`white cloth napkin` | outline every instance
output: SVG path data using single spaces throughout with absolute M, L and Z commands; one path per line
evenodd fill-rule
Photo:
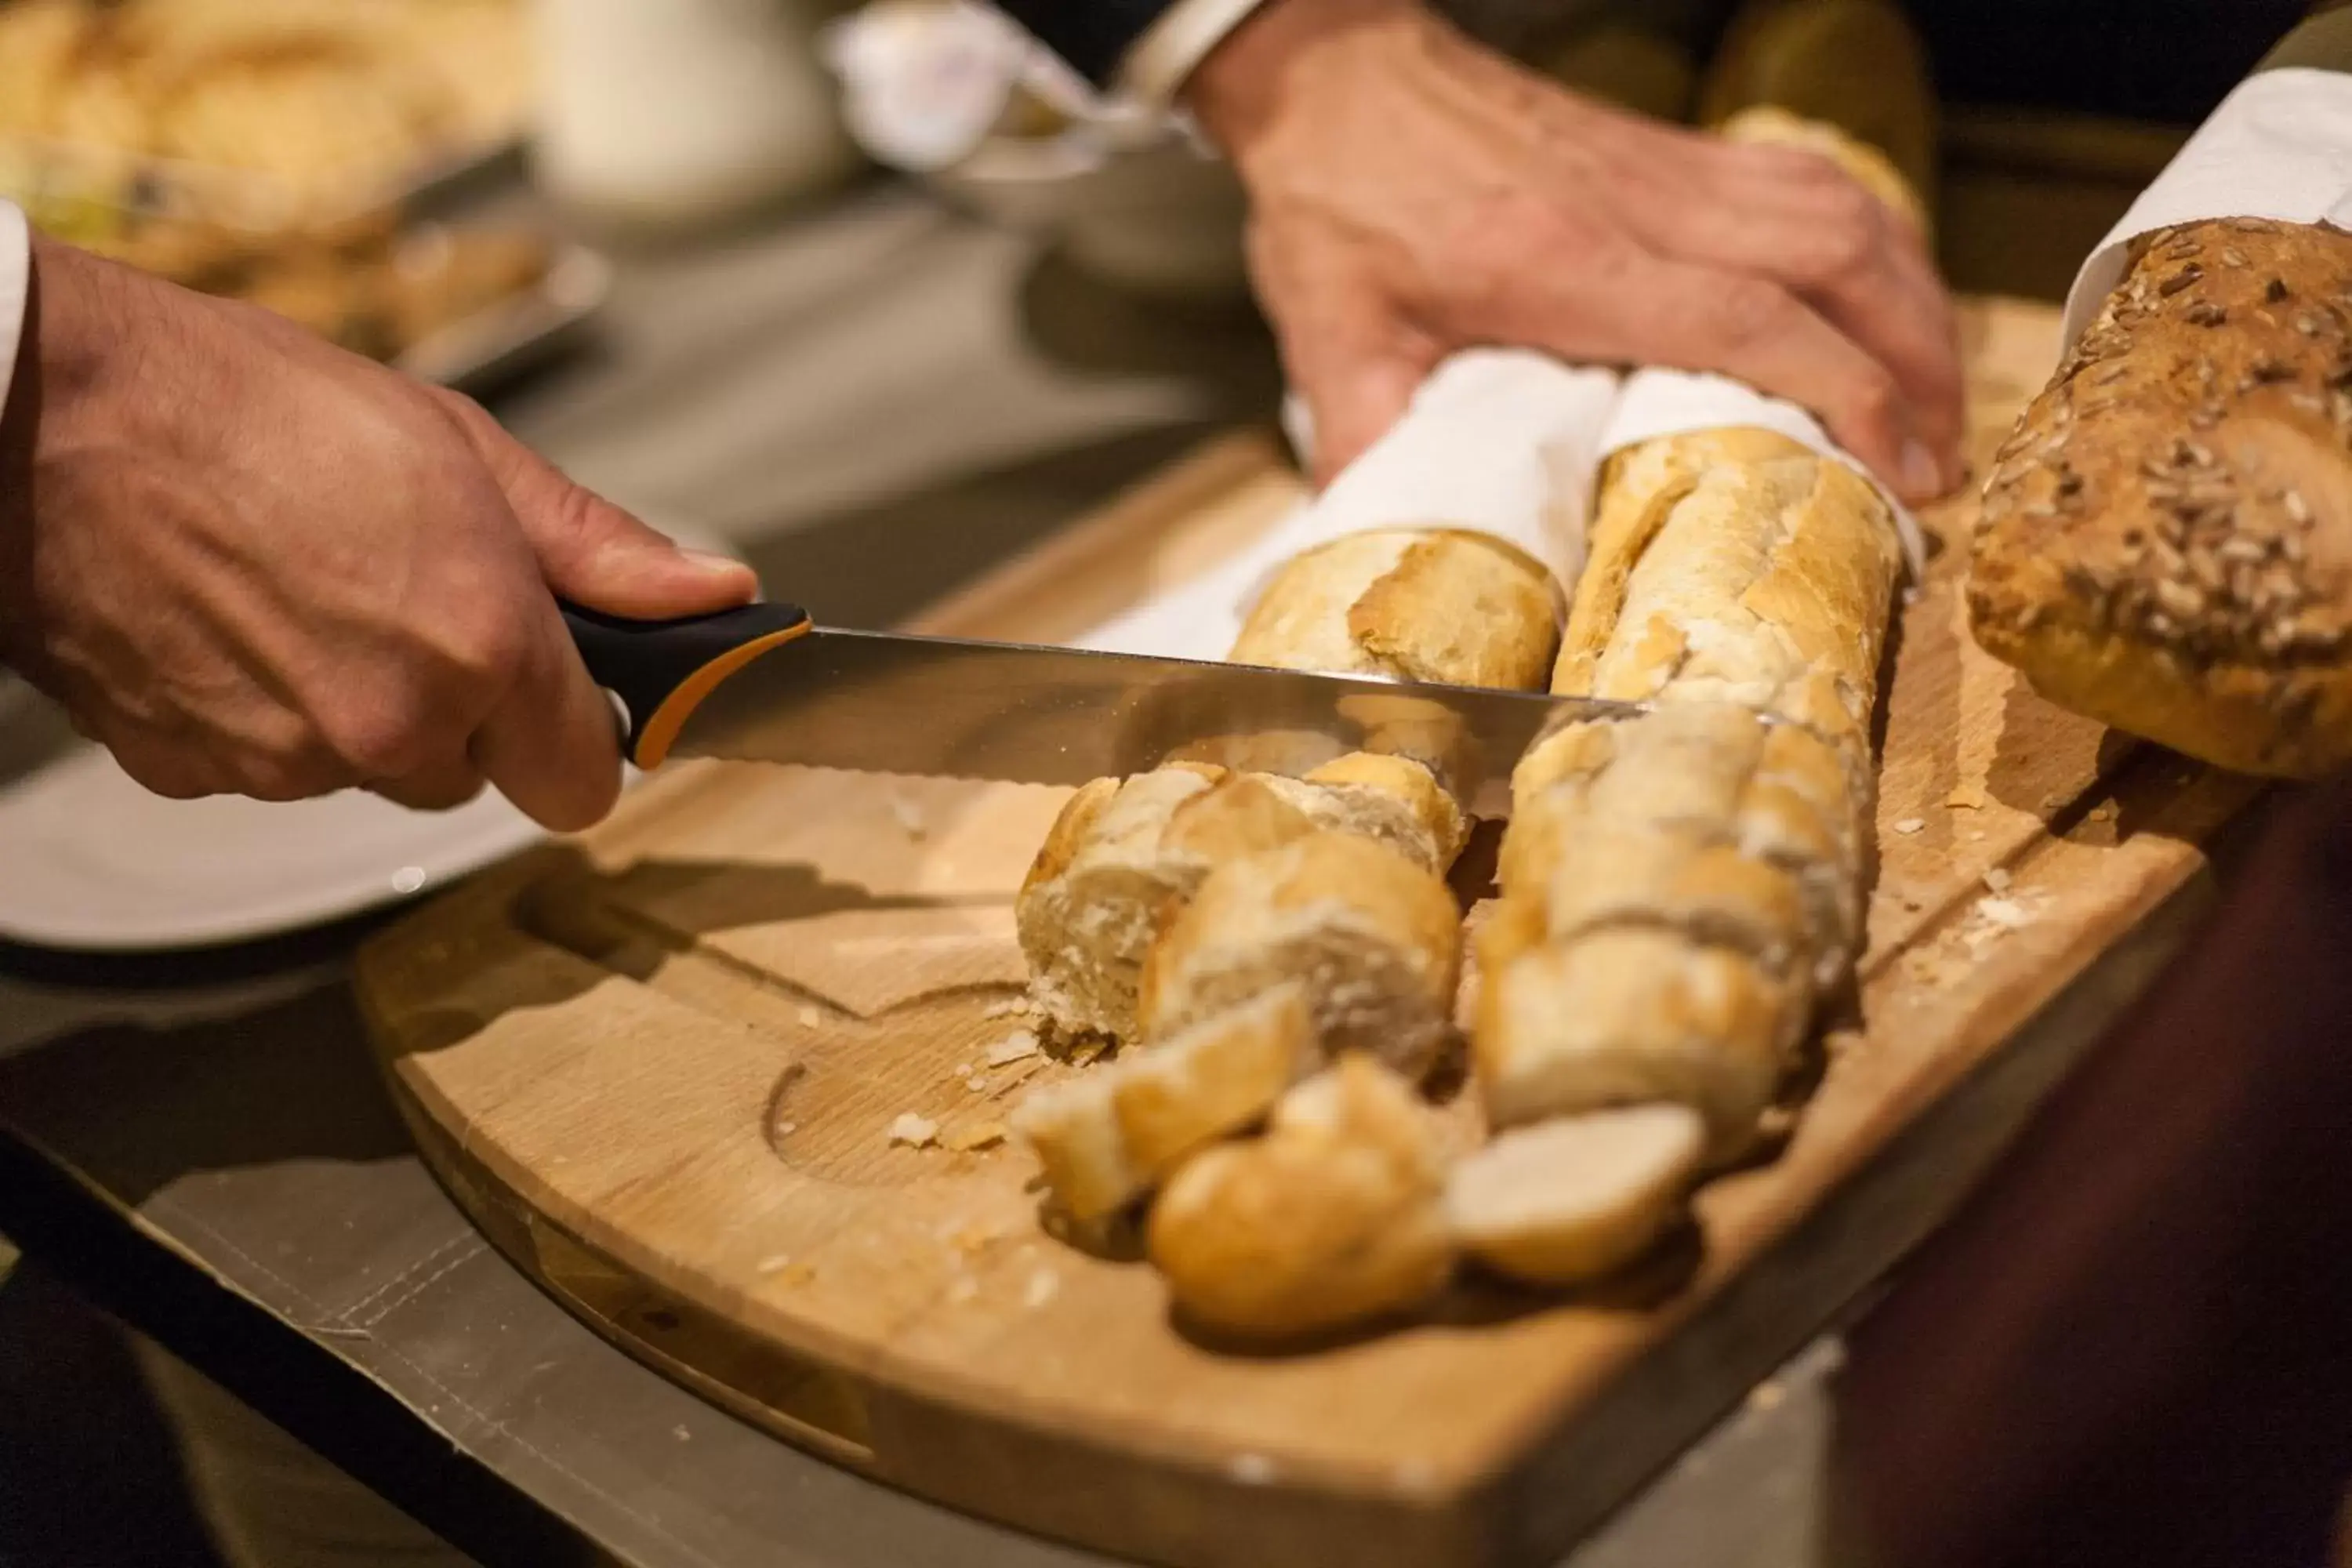
M 2230 217 L 2259 217 L 2301 224 L 2328 222 L 2352 228 L 2352 74 L 2293 67 L 2263 72 L 2243 82 L 2218 107 L 2085 261 L 2070 293 L 2064 319 L 2064 342 L 2070 345 L 2088 327 L 2125 271 L 2129 242 L 2153 230 L 2190 222 Z
M 1569 366 L 1538 353 L 1479 348 L 1454 355 L 1431 374 L 1398 423 L 1328 486 L 1237 556 L 1183 587 L 1112 619 L 1080 640 L 1081 647 L 1186 658 L 1222 658 L 1270 574 L 1300 552 L 1349 534 L 1396 527 L 1441 525 L 1481 531 L 1516 544 L 1570 583 L 1579 566 L 1600 437 L 1614 402 L 1618 376 L 1605 370 Z

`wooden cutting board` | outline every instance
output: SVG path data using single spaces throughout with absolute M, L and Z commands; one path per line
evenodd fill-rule
M 1967 642 L 1958 595 L 1969 503 L 1927 520 L 1946 546 L 1903 619 L 1885 732 L 1878 876 L 1854 1011 L 1829 1037 L 1823 1080 L 1785 1152 L 1701 1194 L 1704 1250 L 1685 1271 L 1569 1302 L 1466 1283 L 1423 1321 L 1289 1353 L 1241 1355 L 1181 1335 L 1148 1267 L 1084 1255 L 1040 1231 L 1032 1159 L 992 1137 L 1021 1090 L 1076 1069 L 1006 1053 L 1023 975 L 1010 900 L 1063 791 L 711 764 L 690 764 L 640 789 L 604 829 L 482 876 L 383 934 L 362 954 L 357 981 L 392 1085 L 428 1159 L 485 1230 L 521 1266 L 617 1342 L 782 1436 L 957 1507 L 1120 1553 L 1182 1564 L 1511 1564 L 1543 1560 L 1595 1521 L 1915 1240 L 1957 1178 L 1887 1154 L 1961 1081 L 1983 1082 L 2022 1025 L 2195 875 L 2210 836 L 2258 793 L 2054 711 Z M 1266 439 L 1231 437 L 926 617 L 924 630 L 1033 638 L 1068 635 L 1198 572 L 1276 520 L 1301 492 Z M 2048 308 L 1994 300 L 1967 310 L 1979 467 L 2053 363 L 2057 322 Z M 910 1148 L 888 1136 L 905 1112 L 937 1123 L 938 1143 Z

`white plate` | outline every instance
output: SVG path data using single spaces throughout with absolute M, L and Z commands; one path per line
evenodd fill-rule
M 205 946 L 256 939 L 319 925 L 420 895 L 539 840 L 543 831 L 493 793 L 449 813 L 417 813 L 356 790 L 310 802 L 273 805 L 230 797 L 182 802 L 150 795 L 96 747 L 80 745 L 0 788 L 0 940 L 53 949 L 124 953 Z M 698 533 L 671 527 L 672 535 L 706 550 L 723 547 Z
M 0 936 L 19 943 L 81 951 L 137 952 L 207 945 L 257 938 L 321 923 L 423 893 L 534 841 L 541 830 L 491 793 L 450 814 L 415 813 L 358 791 L 282 805 L 229 797 L 176 802 L 147 794 L 99 749 L 83 746 L 0 792 Z

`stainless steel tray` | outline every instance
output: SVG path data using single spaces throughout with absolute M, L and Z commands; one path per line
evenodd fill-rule
M 614 268 L 601 255 L 575 244 L 558 243 L 546 271 L 534 285 L 426 336 L 394 362 L 398 369 L 428 382 L 471 393 L 535 366 L 579 342 L 611 290 Z

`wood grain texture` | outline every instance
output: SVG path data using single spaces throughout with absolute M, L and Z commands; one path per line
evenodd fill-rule
M 1726 1406 L 1758 1372 L 1757 1322 L 1781 1338 L 1816 1329 L 1916 1226 L 1862 1226 L 1798 1269 L 1781 1266 L 1798 1226 L 2040 1007 L 2200 868 L 2204 843 L 2257 790 L 2127 745 L 2050 708 L 1968 642 L 1958 592 L 1970 505 L 1960 501 L 1927 520 L 1947 546 L 1903 619 L 1892 668 L 1870 945 L 1806 1114 L 1778 1157 L 1707 1187 L 1698 1204 L 1705 1246 L 1680 1270 L 1569 1302 L 1465 1284 L 1428 1319 L 1283 1355 L 1236 1355 L 1185 1336 L 1147 1266 L 1080 1253 L 1039 1231 L 1030 1157 L 989 1137 L 1020 1088 L 1073 1070 L 1033 1056 L 991 1067 L 1022 981 L 1010 900 L 1063 791 L 694 763 L 645 787 L 599 832 L 479 878 L 375 939 L 357 979 L 394 1091 L 433 1165 L 499 1246 L 616 1341 L 788 1438 L 957 1507 L 1122 1553 L 1181 1564 L 1505 1564 L 1555 1552 Z M 1266 439 L 1236 435 L 925 618 L 923 629 L 1036 640 L 1067 634 L 1213 562 L 1274 520 L 1298 492 Z M 1999 300 L 1967 309 L 1978 461 L 1988 456 L 2055 356 L 2055 312 Z M 888 1129 L 908 1111 L 937 1124 L 938 1145 L 892 1144 Z

